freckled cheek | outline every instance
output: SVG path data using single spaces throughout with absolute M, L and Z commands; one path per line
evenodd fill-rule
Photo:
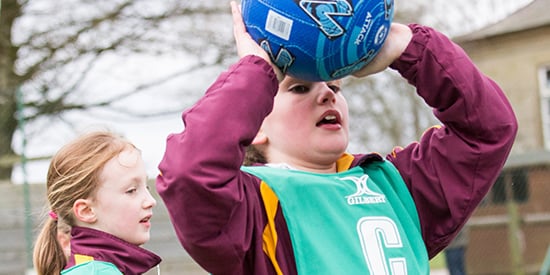
M 280 122 L 290 123 L 297 119 L 301 119 L 306 111 L 306 106 L 303 106 L 295 102 L 291 101 L 279 101 L 274 107 L 268 118 L 273 121 Z
M 311 112 L 307 111 L 309 110 L 305 108 L 299 109 L 301 108 L 296 108 L 291 111 L 286 113 L 285 116 L 284 121 L 293 127 L 293 128 L 290 129 L 299 130 L 301 129 L 295 127 L 299 126 L 303 127 L 309 124 L 308 118 L 310 117 Z
M 280 133 L 280 131 L 288 131 L 288 129 L 292 129 L 292 131 L 296 131 L 302 128 L 309 123 L 308 119 L 311 115 L 312 111 L 311 103 L 305 100 L 290 100 L 285 97 L 281 97 L 276 101 L 273 109 L 264 122 L 264 126 L 267 125 L 271 125 L 278 130 L 275 130 Z M 295 128 L 301 126 L 297 129 Z

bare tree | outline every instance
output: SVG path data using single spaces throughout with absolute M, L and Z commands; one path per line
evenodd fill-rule
M 388 153 L 395 146 L 405 146 L 410 142 L 418 139 L 427 128 L 440 123 L 433 115 L 431 110 L 416 94 L 413 87 L 408 84 L 405 80 L 392 71 L 387 71 L 359 80 L 351 78 L 346 83 L 345 93 L 350 105 L 350 115 L 352 119 L 351 138 L 351 150 L 364 151 L 372 150 L 381 153 Z M 419 23 L 429 25 L 450 36 L 467 33 L 502 18 L 514 10 L 529 2 L 530 0 L 513 1 L 505 0 L 477 1 L 405 1 L 395 0 L 395 5 L 398 9 L 394 20 L 403 23 Z
M 53 122 L 76 123 L 67 119 L 67 113 L 89 113 L 96 109 L 109 110 L 109 115 L 138 118 L 180 111 L 185 102 L 168 98 L 160 109 L 150 105 L 147 110 L 124 103 L 133 97 L 145 94 L 158 93 L 158 87 L 176 79 L 191 75 L 196 71 L 214 67 L 219 71 L 236 58 L 230 29 L 231 21 L 227 2 L 214 0 L 194 1 L 168 0 L 159 1 L 153 0 L 1 0 L 0 25 L 0 180 L 10 179 L 13 165 L 19 158 L 12 147 L 14 135 L 17 131 L 17 118 L 21 116 L 28 124 L 49 127 Z M 361 146 L 387 149 L 388 144 L 400 144 L 417 136 L 426 125 L 430 123 L 429 114 L 420 102 L 407 98 L 411 94 L 400 90 L 412 89 L 395 77 L 373 77 L 371 81 L 348 82 L 352 104 L 351 112 L 365 127 L 353 129 L 352 136 L 359 137 L 351 143 Z M 101 80 L 91 79 L 92 72 L 107 59 L 118 58 L 116 62 L 124 63 L 127 56 L 138 54 L 161 57 L 179 52 L 183 57 L 179 69 L 145 81 L 136 81 L 122 91 L 97 93 L 93 91 L 101 84 Z M 461 13 L 469 3 L 443 1 L 447 11 L 433 13 L 434 2 L 396 0 L 397 12 L 394 19 L 399 22 L 428 22 L 444 30 L 452 24 L 445 24 L 451 11 Z M 173 97 L 195 93 L 191 86 L 202 80 L 194 80 L 178 86 L 178 94 Z M 410 116 L 404 117 L 402 110 L 410 110 Z M 207 85 L 212 80 L 204 80 L 200 87 Z M 24 110 L 18 109 L 18 97 Z M 392 98 L 392 94 L 399 94 L 399 98 Z M 156 67 L 143 70 L 156 71 Z M 35 127 L 35 132 L 40 132 L 40 127 Z M 123 64 L 113 63 L 114 68 Z
M 227 2 L 222 5 L 219 1 L 139 0 L 66 0 L 62 1 L 48 0 L 2 0 L 0 22 L 0 179 L 10 179 L 13 161 L 16 156 L 11 146 L 17 127 L 17 114 L 27 122 L 59 120 L 63 119 L 62 115 L 70 111 L 85 111 L 94 108 L 108 108 L 113 112 L 137 117 L 155 115 L 180 109 L 142 112 L 117 106 L 118 102 L 140 93 L 151 93 L 154 86 L 199 68 L 218 65 L 234 55 L 233 45 L 229 31 L 218 32 L 216 28 L 224 27 L 230 22 Z M 110 96 L 90 96 L 89 74 L 101 61 L 114 55 L 121 56 L 139 53 L 159 56 L 171 52 L 182 52 L 194 57 L 184 61 L 189 65 L 148 83 L 141 83 L 126 91 L 114 93 Z M 18 92 L 21 96 L 24 112 L 18 111 Z
M 415 93 L 414 88 L 395 72 L 390 70 L 382 72 L 364 79 L 348 78 L 345 83 L 345 92 L 348 102 L 352 121 L 350 130 L 351 134 L 350 151 L 359 151 L 363 152 L 374 151 L 384 154 L 389 152 L 395 146 L 404 146 L 411 141 L 418 139 L 426 128 L 438 123 L 431 111 Z M 422 23 L 426 21 L 425 16 L 429 14 L 431 7 L 427 1 L 402 1 L 396 0 L 395 5 L 399 8 L 394 16 L 394 21 L 402 23 Z

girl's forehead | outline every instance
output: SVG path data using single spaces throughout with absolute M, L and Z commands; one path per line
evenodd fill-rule
M 124 167 L 132 167 L 134 166 L 140 161 L 141 157 L 141 152 L 137 149 L 133 147 L 129 146 L 128 147 L 118 154 L 117 159 L 119 164 Z

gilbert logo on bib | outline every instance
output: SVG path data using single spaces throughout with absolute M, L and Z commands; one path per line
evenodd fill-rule
M 364 175 L 360 177 L 351 176 L 339 178 L 340 180 L 345 181 L 352 181 L 356 186 L 356 192 L 350 195 L 346 196 L 347 202 L 349 205 L 368 204 L 374 204 L 385 203 L 386 199 L 384 195 L 373 191 L 368 187 L 368 179 L 369 179 L 368 175 Z

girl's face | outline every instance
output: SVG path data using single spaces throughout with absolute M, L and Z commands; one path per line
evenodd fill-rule
M 100 175 L 100 185 L 97 191 L 95 198 L 92 202 L 92 208 L 98 220 L 93 225 L 94 228 L 109 233 L 135 245 L 141 245 L 148 241 L 150 237 L 150 229 L 151 225 L 150 220 L 152 216 L 152 208 L 156 205 L 156 201 L 150 193 L 147 184 L 146 170 L 141 155 L 140 151 L 134 148 L 129 147 L 117 156 L 107 162 Z
M 345 151 L 348 145 L 348 108 L 347 103 L 340 90 L 342 81 L 322 82 L 307 82 L 288 76 L 280 83 L 278 93 L 275 98 L 273 110 L 264 121 L 261 131 L 267 138 L 265 150 L 269 162 L 274 163 L 283 162 L 300 169 L 313 171 L 326 170 L 332 171 L 335 167 L 335 162 Z

